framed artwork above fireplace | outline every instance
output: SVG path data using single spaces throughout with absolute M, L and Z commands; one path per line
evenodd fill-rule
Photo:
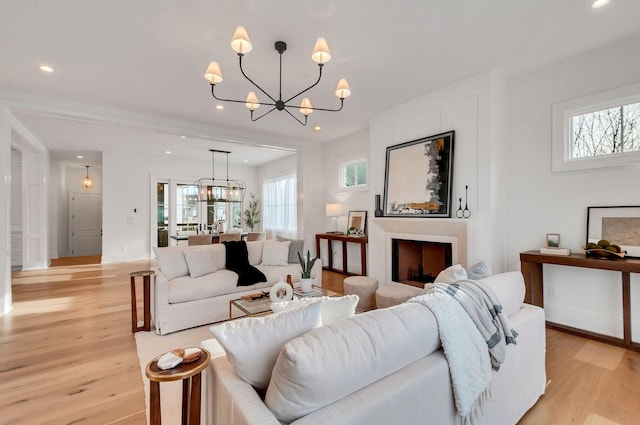
M 387 147 L 386 154 L 385 186 L 384 193 L 384 216 L 414 217 L 451 217 L 451 209 L 453 166 L 454 131 L 447 132 Z

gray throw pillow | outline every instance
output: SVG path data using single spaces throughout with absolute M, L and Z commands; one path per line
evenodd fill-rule
M 302 255 L 304 255 L 304 239 L 293 239 L 285 238 L 277 235 L 277 240 L 281 242 L 284 241 L 290 241 L 288 256 L 288 263 L 298 263 L 298 255 L 297 257 L 298 251 Z
M 467 272 L 468 278 L 472 280 L 476 280 L 484 278 L 493 275 L 490 266 L 484 261 L 475 264 L 468 268 Z

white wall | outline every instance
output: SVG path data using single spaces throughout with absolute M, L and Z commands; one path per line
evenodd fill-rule
M 150 243 L 151 209 L 151 176 L 158 178 L 182 178 L 188 181 L 194 181 L 198 178 L 211 176 L 211 158 L 206 154 L 198 161 L 189 160 L 169 155 L 153 155 L 130 148 L 114 148 L 102 152 L 103 202 L 103 263 L 151 258 Z M 229 164 L 229 178 L 243 180 L 247 186 L 247 192 L 255 192 L 257 187 L 257 172 L 256 167 Z M 226 164 L 216 162 L 216 170 L 223 170 L 226 175 Z M 132 141 L 130 147 L 136 142 Z
M 547 233 L 561 233 L 561 245 L 575 251 L 581 248 L 586 238 L 586 206 L 623 205 L 640 205 L 640 164 L 602 169 L 551 173 L 551 107 L 555 103 L 640 81 L 640 56 L 636 54 L 640 41 L 640 34 L 632 37 L 564 61 L 509 79 L 507 86 L 507 99 L 509 128 L 507 210 L 507 248 L 509 269 L 519 269 L 519 252 L 542 247 Z M 622 336 L 621 288 L 619 273 L 554 266 L 544 266 L 545 295 L 545 311 L 549 320 L 580 328 L 617 336 Z M 632 273 L 632 315 L 635 342 L 640 339 L 640 278 Z
M 10 240 L 10 202 L 3 202 L 0 206 L 0 314 L 8 313 L 12 307 L 11 275 Z M 6 107 L 0 102 L 0 199 L 9 200 L 11 191 L 11 134 L 10 115 Z
M 370 131 L 370 178 L 369 215 L 373 214 L 376 194 L 384 195 L 386 147 L 455 129 L 452 208 L 453 214 L 458 207 L 458 198 L 465 198 L 465 185 L 469 185 L 468 206 L 472 214 L 466 222 L 468 231 L 467 240 L 467 266 L 485 260 L 496 273 L 506 269 L 504 245 L 504 202 L 505 182 L 503 178 L 504 137 L 503 120 L 500 115 L 503 110 L 503 89 L 501 78 L 494 72 L 488 72 L 470 78 L 390 110 L 373 118 Z M 384 250 L 374 245 L 381 245 L 380 241 L 370 239 L 370 274 L 380 279 L 386 279 Z M 378 234 L 375 224 L 369 228 Z M 427 218 L 417 218 L 414 220 L 439 220 Z M 448 220 L 465 220 L 453 218 Z

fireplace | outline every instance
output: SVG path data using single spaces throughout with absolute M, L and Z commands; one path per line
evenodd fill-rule
M 424 284 L 433 282 L 439 273 L 446 268 L 452 265 L 452 243 L 421 240 L 414 240 L 391 238 L 391 267 L 392 281 L 422 288 Z

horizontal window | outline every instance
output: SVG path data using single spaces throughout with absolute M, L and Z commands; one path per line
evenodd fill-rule
M 339 169 L 339 188 L 343 189 L 350 188 L 367 187 L 367 164 L 365 159 L 359 159 L 357 160 L 341 163 Z

